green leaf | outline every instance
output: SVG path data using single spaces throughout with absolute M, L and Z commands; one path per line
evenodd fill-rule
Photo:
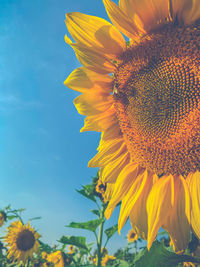
M 103 221 L 102 219 L 95 219 L 97 220 L 93 220 L 85 222 L 80 223 L 76 222 L 72 222 L 68 225 L 65 226 L 67 227 L 76 228 L 88 230 L 94 232 L 95 232 L 97 228 Z
M 15 218 L 18 218 L 18 216 L 14 215 L 10 215 L 6 217 L 8 218 L 6 219 L 11 220 Z
M 127 261 L 123 260 L 117 260 L 116 262 L 116 266 L 114 263 L 114 266 L 119 267 L 131 267 L 131 266 Z M 147 267 L 146 265 L 145 267 Z
M 11 205 L 10 204 L 4 208 L 6 211 L 11 209 Z
M 80 190 L 76 190 L 78 193 L 91 200 L 95 202 L 96 202 L 96 198 L 95 198 L 93 190 L 94 190 L 94 187 L 91 185 L 86 185 L 81 187 L 83 188 Z
M 84 249 L 88 250 L 88 248 L 86 244 L 86 238 L 81 236 L 62 236 L 60 240 L 58 240 L 58 242 L 69 245 L 73 245 L 78 247 Z
M 40 216 L 36 217 L 34 217 L 29 219 L 29 221 L 37 220 L 43 218 Z
M 179 264 L 177 263 L 188 262 L 196 262 L 200 263 L 200 259 L 187 255 L 182 255 L 171 252 L 161 243 L 157 241 L 155 241 L 152 246 L 150 250 L 145 249 L 138 254 L 135 258 L 135 267 L 175 267 Z
M 109 228 L 104 231 L 108 239 L 110 239 L 115 233 L 118 229 L 118 224 L 115 225 Z
M 89 211 L 91 211 L 91 212 L 99 217 L 100 217 L 100 214 L 99 210 L 94 209 Z

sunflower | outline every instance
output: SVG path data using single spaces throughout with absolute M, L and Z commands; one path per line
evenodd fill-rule
M 0 227 L 3 226 L 3 225 L 7 218 L 6 213 L 4 211 L 0 211 Z
M 68 249 L 70 250 L 66 253 L 69 254 L 74 254 L 75 253 L 75 249 L 73 245 L 69 245 Z
M 46 262 L 53 263 L 54 265 L 54 267 L 63 267 L 65 266 L 64 261 L 64 254 L 60 251 L 55 251 L 57 252 L 53 252 L 49 254 L 47 254 L 46 260 L 48 261 Z
M 33 253 L 37 253 L 39 249 L 39 242 L 38 240 L 40 236 L 30 225 L 30 223 L 26 224 L 28 225 L 23 225 L 21 221 L 14 221 L 16 222 L 12 222 L 8 228 L 8 232 L 6 236 L 5 235 L 4 240 L 7 244 L 7 247 L 9 247 L 8 252 L 8 258 L 13 258 L 13 260 L 16 260 L 19 264 L 21 260 L 22 261 L 24 265 L 28 260 L 29 258 L 33 258 Z
M 117 258 L 112 255 L 110 255 L 106 254 L 104 258 L 101 260 L 101 264 L 102 266 L 106 266 L 106 265 L 111 263 L 112 261 L 116 259 Z
M 128 242 L 134 242 L 138 239 L 138 235 L 136 231 L 133 229 L 132 229 L 128 232 L 127 237 Z
M 105 213 L 106 217 L 110 217 L 116 205 L 121 201 L 121 207 L 118 225 L 120 231 L 129 217 L 133 228 L 141 238 L 147 239 L 148 250 L 157 236 L 158 230 L 162 227 L 168 231 L 175 251 L 183 251 L 188 245 L 191 229 L 200 239 L 200 98 L 200 6 L 198 0 L 119 0 L 119 6 L 110 0 L 103 0 L 107 12 L 114 26 L 103 19 L 76 12 L 66 14 L 66 24 L 69 32 L 75 41 L 75 44 L 65 35 L 65 40 L 74 50 L 78 59 L 83 66 L 74 70 L 65 81 L 65 85 L 72 89 L 83 93 L 73 101 L 80 114 L 86 115 L 85 124 L 81 131 L 96 131 L 102 133 L 97 155 L 89 163 L 89 167 L 100 167 L 100 179 L 105 183 L 109 183 L 113 185 L 112 195 Z M 129 38 L 127 43 L 122 34 Z

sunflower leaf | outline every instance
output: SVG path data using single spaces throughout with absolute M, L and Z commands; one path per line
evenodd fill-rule
M 95 219 L 97 220 L 93 220 L 85 222 L 80 222 L 82 223 L 76 222 L 72 222 L 68 225 L 65 226 L 67 227 L 76 228 L 88 230 L 94 232 L 95 232 L 97 228 L 103 221 L 102 219 Z
M 155 241 L 149 251 L 146 249 L 142 250 L 135 258 L 134 263 L 135 263 L 135 267 L 142 267 L 146 266 L 151 267 L 176 267 L 179 263 L 186 262 L 196 262 L 200 263 L 200 259 L 193 257 L 189 255 L 182 255 L 171 252 L 161 243 L 157 241 Z
M 86 238 L 81 236 L 63 236 L 57 241 L 63 244 L 69 245 L 73 245 L 83 249 L 88 250 L 88 247 L 86 243 Z
M 93 190 L 91 190 L 91 188 L 87 186 L 83 186 L 83 188 L 79 190 L 76 190 L 78 193 L 91 200 L 95 202 L 96 202 L 96 199 L 94 195 Z
M 37 220 L 43 218 L 40 216 L 36 217 L 34 217 L 29 219 L 29 221 Z
M 109 240 L 115 233 L 118 229 L 118 224 L 117 224 L 111 227 L 106 229 L 104 232 Z
M 91 212 L 99 217 L 100 217 L 100 213 L 99 210 L 93 209 L 89 211 L 91 211 Z

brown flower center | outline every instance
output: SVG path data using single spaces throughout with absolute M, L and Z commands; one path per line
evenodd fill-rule
M 191 171 L 200 170 L 200 64 L 200 25 L 183 27 L 168 24 L 162 28 L 144 37 L 138 45 L 129 47 L 122 57 L 122 63 L 118 66 L 118 70 L 115 74 L 115 90 L 114 96 L 116 111 L 121 129 L 123 133 L 132 161 L 135 161 L 144 167 L 160 175 L 165 174 L 179 174 L 186 175 Z
M 19 233 L 17 239 L 17 248 L 22 251 L 26 251 L 32 249 L 35 243 L 35 239 L 34 235 L 30 230 L 26 229 L 25 229 Z

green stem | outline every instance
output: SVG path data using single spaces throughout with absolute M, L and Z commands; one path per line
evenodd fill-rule
M 101 251 L 102 243 L 103 233 L 103 229 L 105 221 L 106 220 L 103 220 L 99 227 L 98 239 L 97 246 L 97 257 L 98 257 L 97 261 L 97 265 L 98 267 L 101 266 L 101 258 L 102 256 Z M 105 208 L 103 204 L 101 211 L 100 212 L 100 219 L 104 219 L 104 214 Z

